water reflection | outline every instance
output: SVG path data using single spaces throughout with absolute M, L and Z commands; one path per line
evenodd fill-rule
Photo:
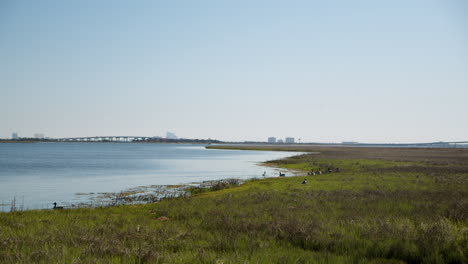
M 5 143 L 0 146 L 0 210 L 9 210 L 12 200 L 16 198 L 16 205 L 25 209 L 32 209 L 51 208 L 53 201 L 62 204 L 75 204 L 85 202 L 90 202 L 90 195 L 81 195 L 93 193 L 93 197 L 101 193 L 119 193 L 140 186 L 175 185 L 231 178 L 245 179 L 262 176 L 265 171 L 267 176 L 278 176 L 277 169 L 257 165 L 261 162 L 299 154 L 287 152 L 222 150 L 207 149 L 203 146 L 197 145 L 102 143 L 55 143 L 11 144 Z

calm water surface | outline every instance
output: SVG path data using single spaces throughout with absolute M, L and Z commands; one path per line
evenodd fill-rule
M 239 178 L 243 179 L 259 177 L 266 171 L 268 176 L 275 176 L 279 173 L 274 169 L 256 165 L 260 162 L 291 156 L 298 153 L 254 151 L 220 150 L 211 150 L 199 145 L 109 143 L 36 143 L 32 144 L 4 143 L 0 145 L 0 211 L 6 211 L 10 209 L 12 200 L 16 199 L 16 206 L 25 209 L 32 209 L 49 208 L 54 201 L 60 204 L 71 204 L 79 201 L 84 202 L 78 193 L 93 193 L 116 192 L 139 186 L 180 184 L 229 178 Z

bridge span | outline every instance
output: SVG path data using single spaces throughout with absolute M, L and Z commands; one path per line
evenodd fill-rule
M 143 141 L 151 139 L 153 139 L 156 137 L 138 136 L 96 136 L 92 137 L 79 137 L 61 138 L 57 139 L 58 141 L 65 142 L 124 142 Z

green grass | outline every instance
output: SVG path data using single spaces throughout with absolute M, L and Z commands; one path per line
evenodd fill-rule
M 0 213 L 0 263 L 468 263 L 468 173 L 464 165 L 440 164 L 415 161 L 348 159 L 311 154 L 268 163 L 283 168 L 307 170 L 314 168 L 341 167 L 342 172 L 307 177 L 308 184 L 300 184 L 304 176 L 260 179 L 251 180 L 240 186 L 225 184 L 215 186 L 209 191 L 193 190 L 198 193 L 191 197 L 176 198 L 146 205 L 68 210 L 47 210 Z

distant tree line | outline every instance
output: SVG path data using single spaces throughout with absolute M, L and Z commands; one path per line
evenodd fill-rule
M 132 142 L 149 143 L 191 143 L 202 144 L 219 143 L 223 143 L 223 141 L 212 139 L 186 139 L 182 138 L 178 139 L 156 138 L 149 138 L 147 139 L 139 140 L 135 140 Z
M 0 142 L 54 142 L 58 141 L 57 139 L 45 138 L 34 138 L 20 137 L 22 138 L 12 139 L 0 139 Z

